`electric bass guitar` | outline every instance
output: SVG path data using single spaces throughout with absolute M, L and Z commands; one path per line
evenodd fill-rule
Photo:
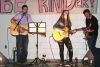
M 69 34 L 73 34 L 77 32 L 78 31 L 85 29 L 83 28 L 76 29 L 72 30 L 69 30 L 66 26 L 65 28 L 61 30 L 61 29 L 56 28 L 52 31 L 52 35 L 55 41 L 58 42 L 62 40 L 63 38 L 68 37 L 69 37 Z

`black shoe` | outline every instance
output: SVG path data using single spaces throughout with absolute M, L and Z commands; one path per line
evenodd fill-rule
M 23 63 L 19 62 L 17 62 L 13 64 L 21 65 Z
M 73 62 L 68 63 L 72 66 L 78 66 Z

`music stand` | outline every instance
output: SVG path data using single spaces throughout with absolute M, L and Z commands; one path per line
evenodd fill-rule
M 46 61 L 44 61 L 40 59 L 39 60 L 38 53 L 38 34 L 42 34 L 46 36 L 45 34 L 46 32 L 46 22 L 32 22 L 30 23 L 29 24 L 29 33 L 36 34 L 37 34 L 37 45 L 36 43 L 37 51 L 37 57 L 28 65 L 34 65 L 35 67 L 41 64 L 44 65 L 46 65 L 48 67 L 48 65 L 44 62 Z

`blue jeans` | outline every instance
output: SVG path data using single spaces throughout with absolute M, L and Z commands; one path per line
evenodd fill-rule
M 16 41 L 17 53 L 17 62 L 23 63 L 27 61 L 27 57 L 28 51 L 27 52 L 28 46 L 28 35 L 20 35 L 16 36 Z
M 94 56 L 98 54 L 98 50 L 100 50 L 94 46 L 96 46 L 97 36 L 93 36 L 95 35 L 91 36 L 87 39 L 87 41 L 89 48 L 91 51 L 93 55 Z
M 92 36 L 90 37 L 89 37 L 87 41 L 88 41 L 88 44 L 89 48 L 91 51 L 94 57 L 94 67 L 100 67 L 100 48 L 96 48 L 95 45 L 96 47 L 97 36 Z

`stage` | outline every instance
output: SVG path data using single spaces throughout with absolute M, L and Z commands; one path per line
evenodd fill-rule
M 28 63 L 22 63 L 24 64 L 10 62 L 10 63 L 4 65 L 0 65 L 0 67 L 93 67 L 91 64 L 85 64 L 83 65 L 79 60 L 78 65 L 79 66 L 75 66 L 75 64 L 72 65 L 74 66 L 59 66 L 59 60 L 54 60 L 56 61 L 52 60 L 54 61 L 48 60 L 47 59 L 46 63 L 48 66 L 44 65 L 46 64 L 41 64 L 41 63 L 38 65 L 33 66 L 35 65 L 34 64 L 28 65 L 30 64 L 32 60 L 30 61 L 26 62 Z

